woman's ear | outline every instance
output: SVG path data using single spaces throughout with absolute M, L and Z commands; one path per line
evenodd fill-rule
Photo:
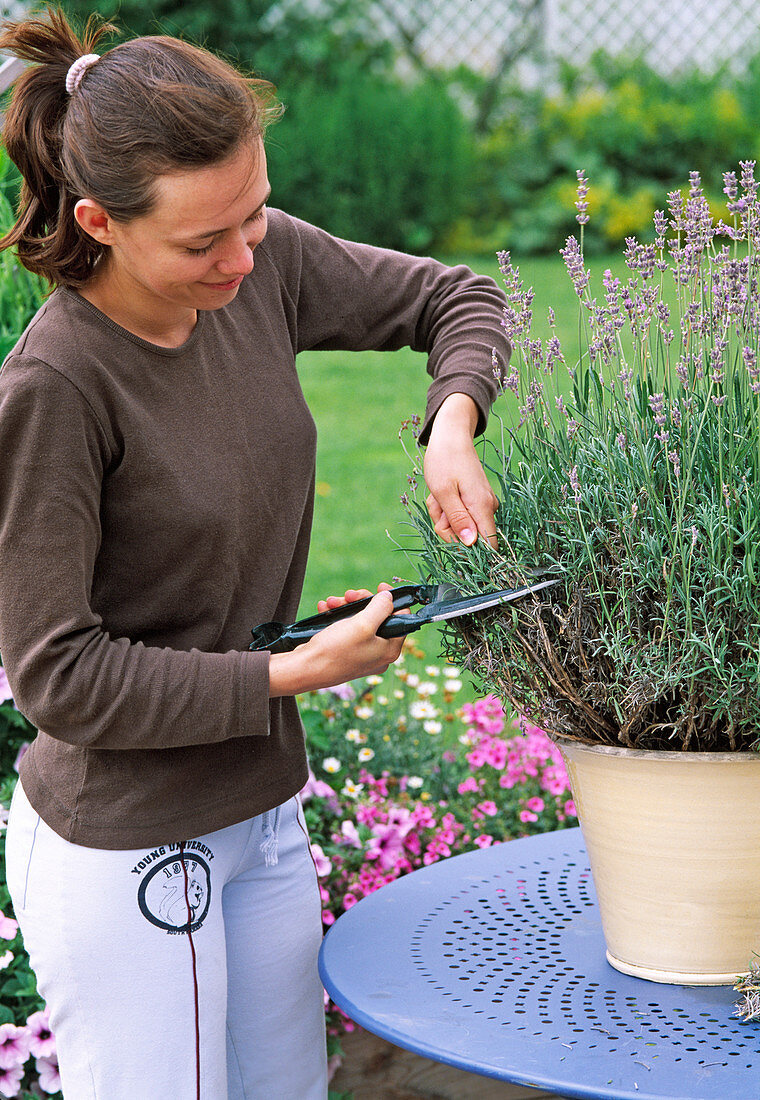
M 106 211 L 94 199 L 84 198 L 75 202 L 74 215 L 77 222 L 83 230 L 101 245 L 109 245 L 113 243 L 112 222 Z

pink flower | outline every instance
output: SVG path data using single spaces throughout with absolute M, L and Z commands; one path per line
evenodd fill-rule
M 341 836 L 344 842 L 349 846 L 359 849 L 363 846 L 355 825 L 351 820 L 344 820 L 341 824 Z
M 488 834 L 482 834 L 474 838 L 474 844 L 480 848 L 485 848 L 490 846 L 493 844 L 494 840 L 493 836 Z
M 324 926 L 330 926 L 335 922 L 336 918 L 334 914 L 329 910 L 322 910 L 322 922 Z
M 0 1094 L 4 1097 L 15 1097 L 19 1094 L 24 1071 L 23 1064 L 6 1067 L 0 1067 Z
M 331 1082 L 335 1074 L 343 1063 L 343 1058 L 342 1054 L 336 1053 L 329 1057 L 327 1068 L 327 1077 L 328 1083 Z
M 20 745 L 15 759 L 13 765 L 14 770 L 18 773 L 20 764 L 23 758 L 30 747 L 30 743 L 26 741 Z
M 519 816 L 520 820 L 524 823 L 534 822 L 538 820 L 537 815 L 534 813 L 526 809 L 524 809 L 519 812 Z
M 457 789 L 459 794 L 464 794 L 468 792 L 477 792 L 479 789 L 479 785 L 473 776 L 468 776 L 464 781 L 459 784 Z
M 412 817 L 415 823 L 422 828 L 434 827 L 435 823 L 435 817 L 430 807 L 421 802 L 416 804 L 412 812 Z
M 466 721 L 470 724 L 474 725 L 482 732 L 494 735 L 501 732 L 505 723 L 505 716 L 501 702 L 493 695 L 489 695 L 471 704 L 465 704 L 463 709 Z
M 9 701 L 13 701 L 13 697 L 4 668 L 0 665 L 0 703 Z
M 329 874 L 332 869 L 332 863 L 326 855 L 320 845 L 312 843 L 310 847 L 318 877 L 323 877 Z
M 7 917 L 0 911 L 0 938 L 7 940 L 11 940 L 15 938 L 18 930 L 18 923 L 15 919 Z
M 0 1068 L 7 1069 L 23 1064 L 29 1056 L 30 1043 L 28 1029 L 9 1023 L 0 1025 Z
M 49 1010 L 46 1008 L 33 1014 L 27 1019 L 26 1026 L 29 1032 L 29 1045 L 30 1053 L 37 1058 L 50 1058 L 56 1053 L 55 1037 L 50 1029 Z
M 563 808 L 565 813 L 569 816 L 577 816 L 577 810 L 574 802 L 571 798 L 570 800 L 566 801 Z
M 329 688 L 318 689 L 318 694 L 330 694 L 343 700 L 353 700 L 356 696 L 356 692 L 351 683 L 345 683 Z
M 536 813 L 540 813 L 544 810 L 545 806 L 544 800 L 537 796 L 535 796 L 528 799 L 525 804 L 526 808 Z
M 53 1094 L 61 1089 L 61 1080 L 57 1060 L 53 1057 L 41 1057 L 36 1060 L 36 1068 L 39 1075 L 39 1084 L 43 1091 L 49 1094 Z
M 343 906 L 346 911 L 355 905 L 359 899 L 351 892 L 347 892 L 344 896 L 343 901 Z
M 488 764 L 498 770 L 502 770 L 506 763 L 508 755 L 508 748 L 507 743 L 499 739 L 495 739 L 490 742 L 486 751 L 486 759 Z
M 310 770 L 308 780 L 300 793 L 302 801 L 307 801 L 313 796 L 328 799 L 337 797 L 335 791 L 327 783 L 317 779 Z
M 486 753 L 481 748 L 477 748 L 466 754 L 466 759 L 471 768 L 476 769 L 481 768 L 487 761 Z
M 367 848 L 367 859 L 378 859 L 382 868 L 386 870 L 392 868 L 402 854 L 405 838 L 414 827 L 415 823 L 409 810 L 405 808 L 393 806 L 389 812 L 385 823 L 379 823 L 373 826 L 372 831 L 373 836 Z
M 569 784 L 567 775 L 563 767 L 557 765 L 553 765 L 546 768 L 541 776 L 540 783 L 541 788 L 556 797 L 560 796 L 569 789 Z
M 479 803 L 478 808 L 485 816 L 495 816 L 498 812 L 496 804 L 492 801 L 488 800 Z

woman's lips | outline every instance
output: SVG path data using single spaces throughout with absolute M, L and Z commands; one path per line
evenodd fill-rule
M 215 290 L 226 291 L 236 288 L 242 281 L 244 277 L 242 274 L 232 280 L 224 283 L 204 283 L 203 285 Z

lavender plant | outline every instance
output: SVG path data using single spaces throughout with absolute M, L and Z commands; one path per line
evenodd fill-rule
M 753 162 L 742 162 L 741 173 L 723 177 L 733 224 L 714 224 L 696 172 L 687 191 L 668 195 L 668 210 L 654 213 L 655 244 L 626 240 L 626 278 L 606 272 L 596 293 L 583 253 L 583 228 L 588 219 L 588 182 L 578 172 L 578 237 L 570 237 L 561 253 L 579 300 L 580 354 L 567 364 L 549 312 L 550 338 L 533 336 L 533 289 L 525 288 L 508 252 L 499 255 L 507 297 L 503 323 L 514 347 L 511 370 L 502 382 L 520 401 L 519 425 L 502 428 L 502 441 L 485 460 L 499 485 L 498 550 L 491 550 L 481 539 L 473 549 L 439 543 L 419 502 L 408 503 L 412 522 L 422 539 L 421 558 L 434 579 L 453 581 L 466 591 L 529 581 L 538 573 L 556 577 L 559 583 L 524 601 L 452 624 L 444 644 L 453 659 L 542 728 L 586 742 L 670 750 L 736 751 L 757 748 L 760 729 L 760 393 L 759 338 L 760 203 Z

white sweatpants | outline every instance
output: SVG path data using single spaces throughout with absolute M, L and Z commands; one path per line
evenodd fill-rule
M 70 844 L 50 829 L 32 808 L 18 783 L 12 804 L 7 834 L 7 879 L 17 918 L 56 1037 L 65 1100 L 325 1100 L 327 1093 L 323 995 L 316 968 L 321 929 L 318 887 L 299 801 L 294 799 L 266 815 L 178 844 L 138 850 L 110 851 Z

